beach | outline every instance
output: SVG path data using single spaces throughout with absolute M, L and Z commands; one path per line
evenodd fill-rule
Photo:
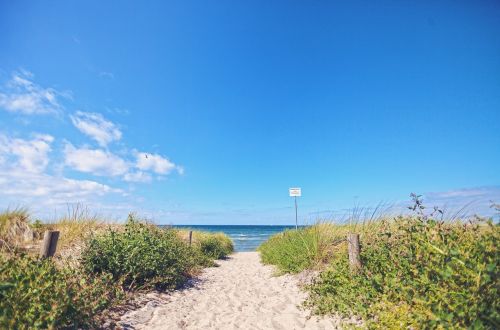
M 276 276 L 274 267 L 261 264 L 258 252 L 239 252 L 233 254 L 225 260 L 217 261 L 218 266 L 206 269 L 184 289 L 162 294 L 150 294 L 150 300 L 139 308 L 128 312 L 121 317 L 119 325 L 126 329 L 288 329 L 339 329 L 339 319 L 331 317 L 325 318 L 310 316 L 310 312 L 301 308 L 302 303 L 306 297 L 305 293 L 299 289 L 299 277 L 291 275 Z

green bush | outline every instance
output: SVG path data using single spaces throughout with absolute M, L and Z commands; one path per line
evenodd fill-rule
M 0 256 L 0 329 L 23 329 L 72 328 L 92 328 L 96 326 L 95 319 L 96 315 L 122 297 L 121 288 L 113 283 L 110 275 L 91 277 L 71 268 L 65 267 L 57 267 L 51 259 L 42 260 L 24 255 L 14 255 L 6 259 Z
M 498 252 L 499 228 L 490 222 L 486 224 L 468 224 L 439 222 L 420 215 L 415 217 L 400 217 L 392 222 L 382 222 L 379 232 L 361 237 L 362 247 L 361 252 L 362 270 L 355 274 L 350 272 L 346 253 L 336 256 L 328 270 L 322 273 L 318 281 L 310 287 L 311 293 L 309 304 L 320 314 L 337 313 L 347 316 L 355 314 L 364 318 L 370 328 L 475 328 L 479 329 L 486 328 L 494 329 L 500 327 L 500 309 L 498 268 L 500 257 Z
M 110 273 L 116 281 L 122 281 L 124 289 L 141 289 L 145 288 L 168 289 L 176 288 L 183 284 L 189 276 L 189 272 L 197 265 L 197 258 L 195 254 L 178 236 L 176 231 L 170 228 L 160 229 L 155 226 L 139 222 L 130 216 L 122 231 L 112 230 L 90 238 L 82 254 L 81 263 L 87 272 L 96 274 L 103 273 Z
M 234 247 L 232 242 L 230 238 L 226 235 L 222 233 L 196 233 L 195 236 L 194 247 L 198 249 L 205 256 L 211 259 L 221 259 L 226 257 L 234 251 Z
M 487 220 L 477 218 L 466 223 L 457 221 L 436 221 L 433 216 L 442 212 L 436 209 L 429 215 L 423 214 L 424 207 L 418 196 L 412 194 L 415 204 L 412 208 L 416 215 L 367 221 L 361 225 L 341 226 L 323 224 L 275 235 L 259 247 L 263 263 L 274 264 L 282 272 L 297 273 L 304 269 L 316 268 L 322 271 L 319 276 L 308 288 L 310 295 L 306 303 L 316 314 L 339 314 L 346 317 L 355 316 L 363 318 L 365 327 L 383 329 L 446 329 L 451 328 L 500 329 L 500 278 L 498 272 L 500 257 L 498 246 L 500 235 L 500 227 Z M 360 233 L 362 270 L 353 273 L 349 267 L 346 236 L 351 231 Z

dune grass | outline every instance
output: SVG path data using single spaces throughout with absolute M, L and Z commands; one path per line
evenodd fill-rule
M 321 265 L 328 261 L 334 247 L 334 241 L 336 227 L 325 224 L 318 224 L 318 225 L 307 227 L 303 227 L 297 230 L 293 229 L 275 235 L 271 237 L 258 248 L 261 254 L 261 259 L 263 263 L 276 265 L 279 271 L 285 273 L 297 273 L 307 269 L 317 269 Z M 344 229 L 337 228 L 341 231 Z
M 232 241 L 226 234 L 219 232 L 213 232 L 193 231 L 192 242 L 192 248 L 198 251 L 203 255 L 211 259 L 222 259 L 226 257 L 230 254 L 234 252 L 234 246 Z M 189 230 L 180 230 L 179 232 L 186 241 L 188 237 Z
M 60 236 L 58 244 L 59 251 L 76 246 L 80 248 L 82 244 L 90 235 L 109 230 L 111 228 L 118 228 L 121 226 L 115 221 L 107 219 L 97 214 L 92 212 L 87 208 L 77 203 L 76 205 L 68 206 L 67 213 L 61 217 L 42 225 L 42 231 L 47 229 L 60 231 Z
M 25 234 L 30 229 L 29 222 L 29 213 L 27 208 L 18 208 L 12 209 L 8 209 L 0 213 L 0 248 L 5 249 L 11 249 L 19 247 L 27 238 Z
M 498 269 L 500 262 L 498 243 L 500 236 L 500 227 L 489 220 L 476 218 L 469 221 L 446 221 L 434 219 L 433 215 L 425 215 L 421 209 L 416 209 L 416 214 L 411 216 L 382 217 L 372 221 L 354 225 L 319 224 L 314 226 L 273 236 L 259 248 L 264 262 L 276 265 L 280 271 L 294 273 L 307 269 L 318 269 L 322 272 L 312 285 L 308 286 L 309 298 L 306 304 L 319 314 L 339 314 L 346 317 L 355 316 L 363 318 L 365 327 L 377 329 L 427 328 L 431 329 L 454 328 L 494 329 L 500 326 L 500 301 L 499 297 L 500 283 Z M 351 271 L 348 263 L 346 234 L 351 231 L 360 233 L 362 270 L 358 272 Z

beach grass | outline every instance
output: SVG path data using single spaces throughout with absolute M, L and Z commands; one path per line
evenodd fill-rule
M 29 222 L 29 213 L 27 209 L 19 207 L 12 209 L 8 209 L 0 213 L 0 247 L 2 250 L 7 249 L 11 249 L 16 248 L 26 240 L 25 232 L 30 229 Z
M 403 216 L 382 216 L 373 220 L 341 225 L 331 223 L 320 223 L 307 228 L 289 231 L 272 237 L 259 248 L 263 262 L 275 265 L 282 272 L 296 273 L 308 269 L 315 269 L 320 272 L 314 283 L 308 286 L 309 296 L 306 305 L 318 314 L 336 314 L 345 317 L 361 317 L 366 328 L 387 329 L 418 328 L 494 329 L 500 324 L 500 301 L 499 297 L 500 279 L 498 272 L 500 257 L 498 246 L 500 228 L 489 219 L 473 218 L 465 220 L 455 219 L 448 221 L 424 214 L 421 208 L 415 214 Z M 358 271 L 351 270 L 348 259 L 346 235 L 350 232 L 360 233 L 362 269 Z
M 193 231 L 192 240 L 192 247 L 197 250 L 205 256 L 211 259 L 222 259 L 234 252 L 234 246 L 232 240 L 225 234 L 221 232 L 215 232 Z M 183 230 L 183 231 L 187 236 L 189 231 Z

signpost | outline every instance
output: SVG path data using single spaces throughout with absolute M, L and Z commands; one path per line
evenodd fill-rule
M 289 195 L 290 197 L 294 197 L 295 201 L 296 225 L 296 231 L 298 228 L 298 220 L 297 203 L 297 197 L 301 197 L 301 188 L 294 187 L 296 188 L 289 188 Z

